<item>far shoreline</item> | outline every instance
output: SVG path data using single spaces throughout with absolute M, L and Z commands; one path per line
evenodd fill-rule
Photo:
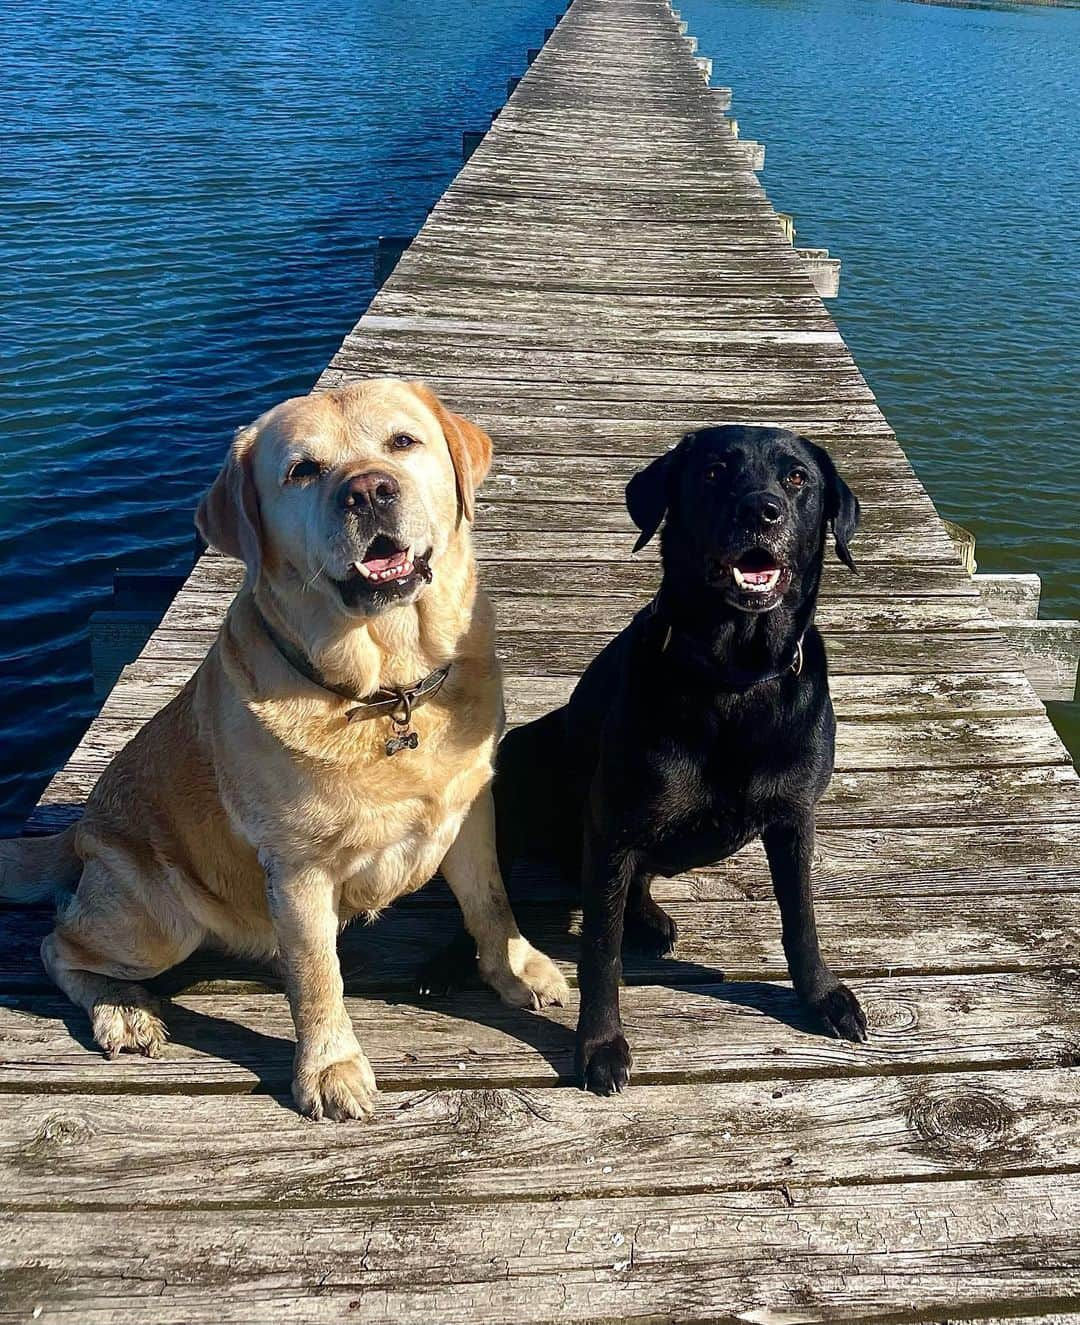
M 1034 8 L 1049 9 L 1080 9 L 1080 0 L 904 0 L 908 3 L 975 10 L 1000 11 L 1015 11 Z

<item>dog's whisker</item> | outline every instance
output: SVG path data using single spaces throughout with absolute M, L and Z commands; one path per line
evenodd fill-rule
M 311 588 L 321 575 L 325 573 L 328 567 L 328 562 L 324 562 L 311 578 L 304 582 L 302 587 L 305 591 Z

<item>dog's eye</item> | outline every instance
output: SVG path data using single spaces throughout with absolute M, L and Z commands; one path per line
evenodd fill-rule
M 704 477 L 707 482 L 717 482 L 723 479 L 727 467 L 724 461 L 714 461 L 709 464 L 704 473 Z
M 319 477 L 323 471 L 323 467 L 315 460 L 307 458 L 296 461 L 289 469 L 286 478 L 286 482 L 304 482 Z
M 796 467 L 788 473 L 786 480 L 787 484 L 793 487 L 798 488 L 802 487 L 808 480 L 809 475 L 806 470 L 800 467 Z
M 389 443 L 392 450 L 406 450 L 414 447 L 420 444 L 418 440 L 410 435 L 405 433 L 395 435 Z

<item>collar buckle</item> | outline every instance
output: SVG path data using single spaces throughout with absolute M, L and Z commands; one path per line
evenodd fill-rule
M 331 684 L 318 671 L 303 652 L 282 638 L 272 627 L 256 604 L 255 611 L 266 634 L 287 664 L 313 685 L 351 701 L 355 705 L 345 712 L 346 723 L 383 716 L 390 719 L 395 734 L 385 743 L 385 754 L 390 757 L 404 749 L 416 749 L 419 743 L 419 735 L 411 728 L 414 709 L 435 695 L 446 681 L 451 668 L 449 663 L 433 671 L 411 686 L 379 691 L 367 696 L 361 696 L 349 689 Z

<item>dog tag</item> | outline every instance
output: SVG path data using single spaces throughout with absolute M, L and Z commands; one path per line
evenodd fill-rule
M 385 754 L 390 757 L 406 749 L 417 749 L 419 742 L 418 733 L 407 728 L 401 730 L 385 743 Z

